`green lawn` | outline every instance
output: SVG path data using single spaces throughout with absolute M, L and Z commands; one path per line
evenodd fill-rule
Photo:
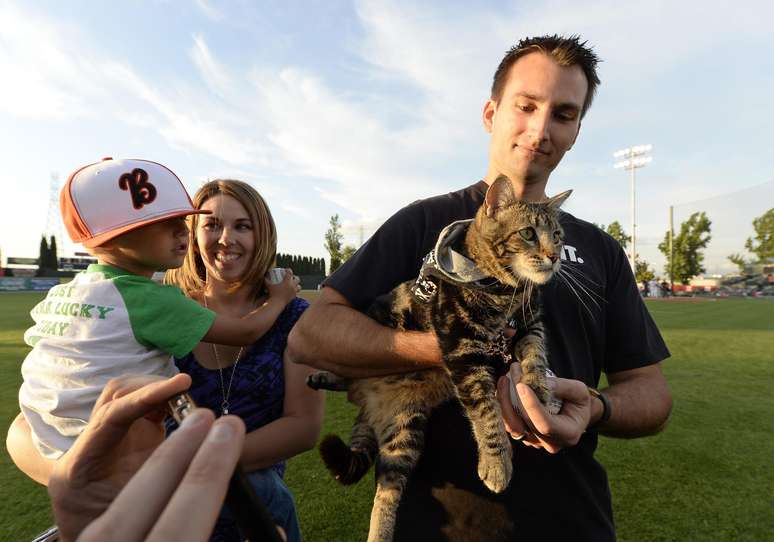
M 664 366 L 676 402 L 668 430 L 656 437 L 627 441 L 602 438 L 598 456 L 608 468 L 620 541 L 769 540 L 774 532 L 774 470 L 770 465 L 774 450 L 774 301 L 761 299 L 654 301 L 648 303 L 674 355 Z M 365 540 L 374 482 L 368 477 L 352 488 L 343 488 L 330 479 L 314 450 L 291 460 L 286 478 L 297 499 L 303 532 L 308 541 Z M 30 321 L 26 313 L 42 295 L 27 293 L 0 293 L 0 430 L 4 433 L 18 409 L 16 395 L 20 380 L 19 365 L 27 350 L 21 338 Z M 24 540 L 50 524 L 45 491 L 16 471 L 5 452 L 0 453 L 0 488 L 5 505 L 0 512 L 0 540 Z M 341 394 L 328 395 L 324 433 L 332 432 L 347 435 L 354 412 Z

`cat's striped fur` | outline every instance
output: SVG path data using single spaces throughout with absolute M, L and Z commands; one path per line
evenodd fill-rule
M 346 381 L 328 373 L 318 373 L 310 377 L 310 386 L 337 390 L 348 385 L 350 400 L 362 407 L 353 428 L 349 445 L 331 434 L 322 441 L 320 449 L 324 462 L 341 483 L 350 484 L 360 479 L 376 460 L 378 477 L 368 541 L 392 541 L 395 516 L 403 489 L 424 447 L 425 428 L 432 408 L 456 396 L 460 401 L 471 424 L 479 453 L 478 476 L 492 492 L 502 492 L 509 484 L 512 472 L 512 447 L 505 430 L 495 393 L 496 379 L 506 369 L 501 353 L 494 347 L 508 321 L 516 321 L 518 332 L 514 352 L 523 369 L 523 381 L 532 387 L 544 403 L 551 397 L 544 370 L 547 366 L 538 290 L 535 285 L 544 283 L 558 270 L 563 234 L 558 219 L 558 208 L 570 193 L 561 194 L 544 203 L 524 203 L 516 200 L 510 181 L 501 176 L 490 187 L 473 223 L 469 226 L 461 251 L 489 276 L 487 288 L 473 288 L 439 280 L 437 295 L 427 303 L 420 301 L 411 295 L 412 281 L 400 285 L 389 294 L 375 301 L 367 313 L 381 323 L 402 330 L 434 330 L 438 338 L 446 367 L 390 376 Z

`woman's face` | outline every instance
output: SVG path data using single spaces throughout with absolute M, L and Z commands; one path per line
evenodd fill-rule
M 208 215 L 200 215 L 196 231 L 196 246 L 201 256 L 207 272 L 207 278 L 227 282 L 235 282 L 242 278 L 252 263 L 255 251 L 254 226 L 244 206 L 236 199 L 227 195 L 219 194 L 208 199 L 201 205 L 201 209 L 213 211 Z

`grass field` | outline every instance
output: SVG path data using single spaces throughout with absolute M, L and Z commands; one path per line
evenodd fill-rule
M 615 515 L 620 541 L 681 541 L 772 540 L 774 526 L 774 393 L 774 301 L 761 299 L 692 300 L 657 300 L 648 303 L 673 355 L 664 366 L 676 403 L 668 429 L 656 437 L 627 441 L 601 438 L 598 457 L 607 466 L 614 499 Z M 373 489 L 371 477 L 348 489 L 332 482 L 314 450 L 291 460 L 286 478 L 296 497 L 306 541 L 359 541 L 365 539 Z M 42 295 L 29 293 L 0 293 L 0 430 L 4 434 L 18 409 L 16 394 L 20 383 L 19 366 L 27 350 L 21 338 L 30 322 L 27 312 Z M 45 491 L 16 471 L 4 449 L 0 456 L 0 495 L 4 504 L 0 512 L 0 540 L 27 540 L 51 523 Z M 328 395 L 324 432 L 347 434 L 354 412 L 341 395 Z

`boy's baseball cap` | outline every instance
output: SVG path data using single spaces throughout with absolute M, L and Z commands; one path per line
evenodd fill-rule
M 206 214 L 210 212 L 195 209 L 189 196 L 178 177 L 166 167 L 155 162 L 137 159 L 122 159 L 104 158 L 102 161 L 82 167 L 71 174 L 60 194 L 60 206 L 64 224 L 72 241 L 90 248 L 98 246 L 115 237 L 135 229 L 170 218 L 194 214 Z

